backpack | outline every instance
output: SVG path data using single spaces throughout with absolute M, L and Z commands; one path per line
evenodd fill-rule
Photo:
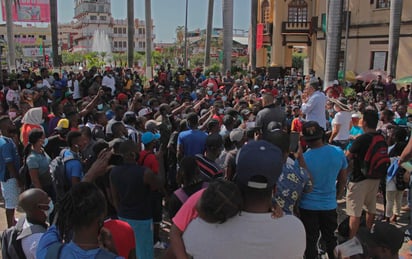
M 55 158 L 51 161 L 49 166 L 52 177 L 53 186 L 56 192 L 56 201 L 60 201 L 63 197 L 69 190 L 71 186 L 71 181 L 67 178 L 66 174 L 65 163 L 71 160 L 79 160 L 78 156 L 72 155 L 64 157 L 64 152 L 68 149 L 63 149 L 60 154 L 60 155 Z
M 54 243 L 48 247 L 45 259 L 59 259 L 61 254 L 62 248 L 63 248 L 65 244 L 58 242 L 56 242 Z M 99 251 L 94 258 L 97 259 L 114 259 L 118 257 L 118 256 L 104 249 L 99 249 Z
M 409 188 L 409 182 L 405 182 L 404 177 L 405 177 L 405 173 L 407 173 L 407 172 L 403 167 L 399 166 L 395 174 L 395 183 L 397 190 L 402 191 L 408 188 Z
M 31 178 L 29 173 L 29 169 L 27 165 L 25 158 L 23 161 L 23 165 L 20 168 L 18 172 L 19 181 L 22 183 L 24 191 L 30 188 L 32 184 Z
M 388 153 L 388 147 L 383 135 L 379 133 L 373 135 L 372 140 L 368 148 L 363 161 L 362 162 L 361 171 L 364 176 L 368 179 L 382 179 L 387 173 L 390 163 L 390 159 Z
M 27 228 L 23 230 L 23 226 L 26 219 L 27 218 L 23 217 L 18 220 L 16 225 L 8 229 L 3 232 L 1 238 L 1 242 L 2 258 L 5 259 L 26 258 L 22 247 L 21 240 L 26 237 L 32 234 L 38 233 L 42 233 L 46 232 L 46 228 L 42 225 L 34 224 Z

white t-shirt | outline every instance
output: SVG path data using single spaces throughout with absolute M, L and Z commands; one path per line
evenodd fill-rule
M 44 233 L 35 233 L 21 239 L 21 243 L 23 251 L 27 259 L 36 259 L 36 252 L 38 244 L 43 234 Z M 31 224 L 26 219 L 23 225 L 23 229 L 25 228 L 29 228 L 32 224 Z
M 111 92 L 112 97 L 115 93 L 116 88 L 115 87 L 115 81 L 114 77 L 104 76 L 102 80 L 102 86 L 106 86 L 110 88 L 111 88 L 112 91 Z
M 79 85 L 79 83 L 77 79 L 75 80 L 69 80 L 68 83 L 69 90 L 72 86 L 73 88 L 73 99 L 80 99 L 81 97 Z
M 277 219 L 273 219 L 270 213 L 253 213 L 241 212 L 241 214 L 234 217 L 222 224 L 213 224 L 207 223 L 198 217 L 190 223 L 183 234 L 183 239 L 187 253 L 197 259 L 210 258 L 270 258 L 289 259 L 302 258 L 304 254 L 306 246 L 306 238 L 304 226 L 300 220 L 294 216 L 290 215 L 286 215 Z
M 334 140 L 348 140 L 350 136 L 349 134 L 351 121 L 351 113 L 346 111 L 341 111 L 337 113 L 336 113 L 334 118 L 332 122 L 332 126 L 336 125 L 336 124 L 340 125 L 340 129 L 338 133 L 335 137 Z

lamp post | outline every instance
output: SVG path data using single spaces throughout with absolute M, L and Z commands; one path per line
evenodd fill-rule
M 188 12 L 188 0 L 186 0 L 185 15 L 185 34 L 184 49 L 185 53 L 184 54 L 184 68 L 188 67 L 187 66 L 187 28 Z
M 5 41 L 4 39 L 0 39 L 0 89 L 4 88 L 3 87 L 3 76 L 2 65 L 2 61 L 3 49 L 5 45 Z

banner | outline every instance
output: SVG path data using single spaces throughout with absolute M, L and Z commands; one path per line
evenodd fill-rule
M 13 1 L 12 5 L 12 14 L 14 22 L 50 22 L 50 11 L 49 0 L 20 0 L 20 5 L 15 5 Z M 3 21 L 6 21 L 6 13 L 4 1 L 1 1 L 2 5 L 2 13 Z M 6 0 L 9 1 L 11 0 Z
M 263 23 L 259 23 L 257 26 L 256 43 L 256 49 L 258 49 L 258 50 L 262 48 L 263 44 L 263 35 L 264 25 Z

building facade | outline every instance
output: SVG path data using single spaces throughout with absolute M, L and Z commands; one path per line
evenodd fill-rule
M 327 38 L 326 31 L 326 17 L 329 0 L 259 0 L 258 11 L 258 38 L 262 39 L 260 49 L 258 42 L 257 59 L 257 67 L 274 67 L 286 69 L 292 67 L 292 51 L 297 48 L 306 48 L 307 56 L 307 68 L 315 71 L 318 76 L 324 77 Z M 372 69 L 387 70 L 390 9 L 390 0 L 367 0 L 362 1 L 352 0 L 345 0 L 343 6 L 341 49 L 339 56 L 339 66 L 342 71 L 346 55 L 346 71 L 351 71 L 359 73 Z M 403 9 L 401 19 L 401 27 L 399 49 L 396 74 L 397 78 L 410 75 L 408 65 L 412 59 L 412 11 L 412 1 L 403 1 Z M 346 18 L 348 18 L 348 29 L 346 32 Z M 349 39 L 344 39 L 347 34 Z M 349 8 L 347 14 L 347 5 Z

